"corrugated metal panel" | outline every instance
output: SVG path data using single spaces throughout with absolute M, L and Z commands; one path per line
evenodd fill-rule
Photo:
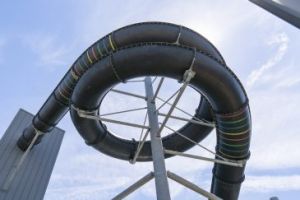
M 3 136 L 0 142 L 0 200 L 39 200 L 43 199 L 56 159 L 61 145 L 64 134 L 63 130 L 56 128 L 51 132 L 45 135 L 42 142 L 31 150 L 27 157 L 19 169 L 15 177 L 9 186 L 8 190 L 4 190 L 4 185 L 11 170 L 21 157 L 23 153 L 16 145 L 17 140 L 26 126 L 32 121 L 33 115 L 23 110 L 19 110 L 19 111 Z

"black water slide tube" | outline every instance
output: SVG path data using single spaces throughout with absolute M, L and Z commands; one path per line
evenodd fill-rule
M 83 118 L 78 115 L 79 111 L 96 114 L 103 99 L 109 90 L 117 84 L 132 78 L 143 76 L 164 76 L 182 81 L 184 72 L 190 67 L 197 73 L 189 84 L 205 97 L 201 100 L 194 116 L 210 121 L 214 120 L 217 128 L 217 139 L 216 152 L 229 160 L 243 161 L 249 158 L 249 152 L 251 125 L 251 119 L 247 96 L 240 82 L 230 69 L 226 65 L 222 57 L 215 47 L 202 36 L 187 28 L 172 24 L 151 22 L 131 25 L 115 31 L 96 42 L 79 57 L 34 118 L 33 122 L 25 129 L 17 144 L 23 151 L 28 147 L 37 130 L 43 132 L 49 132 L 60 120 L 66 113 L 70 109 L 72 119 L 78 131 L 88 144 L 108 155 L 121 159 L 131 160 L 137 147 L 137 142 L 120 138 L 110 133 L 101 121 Z M 215 164 L 213 171 L 213 177 L 211 191 L 218 196 L 224 199 L 238 199 L 240 187 L 244 179 L 244 168 Z M 212 128 L 188 123 L 179 130 L 184 135 L 198 142 L 208 135 Z M 194 146 L 174 133 L 163 138 L 163 144 L 166 149 L 184 151 Z M 152 159 L 151 154 L 150 143 L 146 142 L 137 161 L 148 161 Z

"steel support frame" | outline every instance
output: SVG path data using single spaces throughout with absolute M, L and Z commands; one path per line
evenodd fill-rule
M 151 78 L 146 76 L 145 81 L 145 86 L 147 105 L 148 116 L 150 129 L 151 145 L 153 163 L 154 171 L 155 182 L 156 188 L 156 192 L 157 200 L 171 200 L 168 181 L 166 169 L 165 164 L 164 152 L 161 137 L 157 135 L 159 128 L 158 115 L 156 111 L 156 108 L 155 101 L 153 101 L 154 97 L 154 92 Z
M 191 182 L 171 172 L 166 170 L 164 154 L 169 154 L 178 155 L 186 157 L 225 164 L 240 167 L 243 163 L 237 163 L 229 162 L 221 160 L 211 159 L 206 158 L 182 153 L 164 149 L 163 146 L 160 133 L 163 127 L 170 128 L 165 125 L 168 118 L 174 117 L 171 114 L 173 110 L 176 106 L 176 100 L 173 104 L 168 114 L 160 114 L 166 117 L 165 119 L 165 123 L 159 123 L 158 118 L 159 113 L 156 107 L 155 102 L 155 98 L 157 98 L 158 93 L 164 79 L 161 79 L 155 94 L 153 88 L 153 82 L 150 77 L 146 77 L 144 81 L 146 94 L 145 100 L 147 101 L 147 113 L 149 122 L 149 126 L 141 125 L 134 125 L 139 128 L 146 128 L 148 129 L 144 136 L 141 135 L 142 140 L 135 154 L 134 159 L 130 162 L 133 164 L 135 163 L 138 156 L 150 131 L 151 144 L 152 156 L 153 162 L 154 172 L 151 172 L 143 177 L 123 191 L 113 198 L 111 200 L 121 200 L 123 199 L 135 191 L 154 178 L 155 179 L 156 193 L 157 200 L 171 200 L 169 186 L 168 182 L 168 178 L 212 200 L 221 200 L 220 198 L 213 194 L 203 189 Z M 181 94 L 177 92 L 173 95 L 177 95 L 176 99 L 179 100 L 188 82 L 183 85 L 181 89 Z M 200 125 L 209 125 L 213 126 L 213 124 L 210 124 L 200 121 L 193 120 L 196 122 L 204 123 Z M 122 94 L 126 93 L 122 91 Z M 125 124 L 128 125 L 133 125 L 131 124 Z M 180 118 L 184 120 L 186 119 Z

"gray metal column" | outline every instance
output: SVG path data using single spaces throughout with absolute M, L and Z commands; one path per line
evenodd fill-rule
M 168 182 L 166 169 L 165 165 L 164 154 L 161 137 L 157 137 L 157 133 L 159 130 L 158 116 L 156 110 L 155 100 L 153 99 L 154 95 L 153 89 L 152 82 L 150 77 L 146 77 L 145 80 L 145 90 L 146 92 L 148 116 L 150 128 L 151 144 L 152 154 L 154 169 L 155 182 L 156 188 L 157 200 L 171 200 L 170 195 Z

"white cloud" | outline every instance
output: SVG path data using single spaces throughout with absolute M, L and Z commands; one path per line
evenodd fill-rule
M 3 38 L 0 38 L 0 63 L 3 62 L 3 54 L 2 56 L 3 52 L 3 48 L 6 42 Z
M 217 1 L 213 3 L 209 1 L 186 1 L 176 0 L 156 1 L 148 0 L 146 1 L 132 0 L 127 2 L 121 1 L 118 2 L 118 8 L 115 7 L 116 2 L 108 1 L 105 4 L 108 9 L 102 10 L 96 9 L 103 6 L 103 2 L 99 2 L 91 1 L 84 5 L 89 8 L 90 12 L 86 14 L 84 19 L 80 19 L 83 23 L 79 30 L 81 39 L 82 42 L 88 45 L 102 36 L 116 29 L 129 24 L 146 21 L 163 21 L 177 24 L 181 24 L 194 30 L 206 37 L 217 46 L 220 46 L 233 33 L 249 22 L 253 26 L 253 16 L 255 16 L 255 24 L 267 19 L 265 12 L 262 12 L 258 9 L 248 9 L 249 5 L 253 5 L 249 2 L 244 2 L 236 0 L 232 0 L 231 3 L 225 3 L 221 1 Z M 110 19 L 108 24 L 105 19 Z M 110 11 L 114 9 L 114 13 Z
M 294 158 L 300 157 L 300 151 L 297 147 L 300 136 L 297 125 L 300 119 L 298 106 L 300 101 L 299 88 L 298 86 L 300 82 L 298 64 L 293 48 L 293 44 L 298 42 L 298 39 L 293 37 L 293 34 L 283 33 L 273 35 L 267 44 L 267 52 L 276 45 L 277 47 L 275 52 L 261 68 L 254 70 L 248 78 L 248 94 L 250 101 L 252 114 L 253 126 L 251 145 L 252 155 L 247 167 L 252 171 L 269 170 L 288 170 L 292 168 L 300 168 L 300 161 Z
M 279 67 L 275 69 L 270 71 L 270 72 L 265 74 L 260 80 L 260 84 L 257 84 L 257 86 L 261 86 L 262 85 L 266 86 L 271 89 L 278 90 L 284 90 L 294 88 L 296 89 L 300 82 L 299 74 L 300 72 L 296 63 L 293 59 L 289 58 L 290 59 L 288 64 L 283 64 Z
M 247 83 L 248 86 L 250 87 L 254 85 L 265 73 L 273 67 L 274 67 L 282 60 L 286 53 L 288 48 L 289 39 L 286 33 L 281 33 L 272 36 L 268 42 L 267 40 L 267 46 L 270 47 L 274 45 L 278 45 L 278 47 L 276 53 L 269 58 L 267 62 L 263 64 L 260 68 L 257 69 L 252 71 L 248 78 Z
M 291 77 L 288 79 L 284 79 L 277 84 L 276 87 L 284 88 L 288 88 L 299 84 L 300 82 L 300 77 L 296 76 L 298 77 Z
M 66 65 L 67 61 L 66 57 L 70 51 L 71 47 L 67 47 L 62 44 L 61 43 L 56 36 L 51 35 L 43 33 L 33 33 L 21 37 L 22 42 L 23 40 L 24 45 L 29 47 L 29 48 L 37 57 L 37 63 L 38 65 L 42 65 L 52 70 L 57 66 L 62 65 Z
M 300 189 L 300 175 L 289 175 L 287 176 L 247 176 L 247 178 L 243 185 L 243 191 L 250 192 L 256 192 L 285 191 L 290 191 L 295 190 L 299 191 Z
M 300 151 L 297 147 L 300 139 L 300 135 L 298 129 L 298 123 L 300 119 L 298 105 L 299 105 L 300 97 L 299 93 L 293 93 L 288 91 L 272 90 L 264 90 L 262 91 L 251 91 L 249 95 L 251 106 L 253 125 L 251 144 L 251 151 L 252 153 L 251 158 L 248 163 L 248 168 L 252 170 L 258 170 L 299 168 L 300 167 L 300 163 L 299 159 L 294 159 L 300 157 Z
M 65 159 L 67 171 L 57 172 L 52 175 L 51 181 L 47 191 L 46 199 L 72 199 L 76 200 L 91 199 L 99 199 L 99 196 L 104 199 L 109 199 L 120 192 L 151 171 L 152 171 L 152 163 L 139 163 L 135 165 L 131 165 L 127 162 L 109 158 L 97 152 L 90 151 L 77 156 L 76 155 L 69 159 Z M 196 181 L 198 176 L 195 176 L 196 173 L 200 173 L 211 166 L 210 164 L 186 158 L 175 158 L 167 160 L 167 168 L 176 173 L 191 181 Z M 140 195 L 148 197 L 151 199 L 155 199 L 155 187 L 153 181 L 148 183 L 131 195 L 130 194 L 130 199 L 136 199 L 135 197 Z M 171 181 L 169 182 L 173 199 L 184 190 L 184 187 Z M 209 185 L 206 181 L 204 185 Z
M 109 194 L 109 191 L 121 185 L 123 185 L 123 182 L 121 178 L 117 178 L 119 179 L 113 179 L 105 180 L 105 182 L 102 182 L 98 184 L 88 185 L 80 185 L 78 184 L 71 187 L 62 187 L 55 189 L 49 189 L 48 191 L 49 195 L 47 195 L 45 199 L 66 200 L 64 199 L 81 200 L 87 200 L 85 199 L 94 200 L 99 199 L 100 196 L 102 200 L 103 199 L 109 199 L 114 196 Z

